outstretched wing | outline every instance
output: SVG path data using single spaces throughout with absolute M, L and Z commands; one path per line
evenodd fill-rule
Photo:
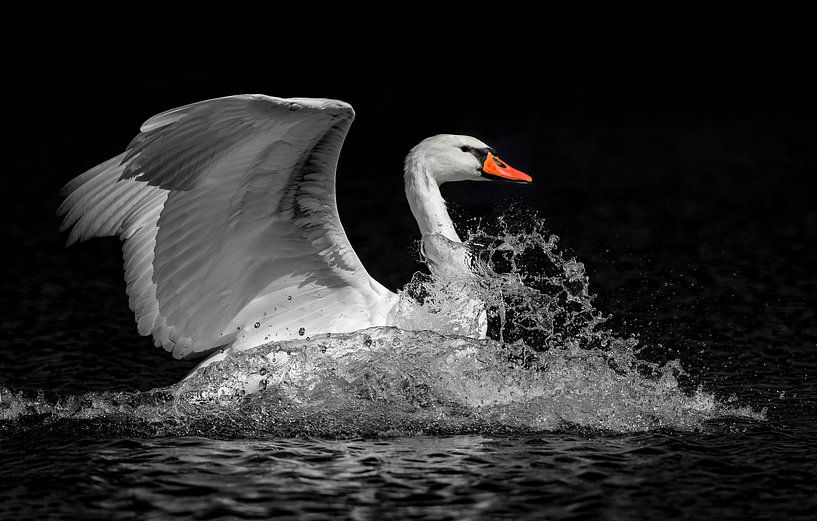
M 242 95 L 209 100 L 164 112 L 148 120 L 124 153 L 84 173 L 66 185 L 59 214 L 64 216 L 62 229 L 71 228 L 68 243 L 96 236 L 117 235 L 122 239 L 128 295 L 141 334 L 152 334 L 156 342 L 178 358 L 208 351 L 237 340 L 244 325 L 262 322 L 270 339 L 291 337 L 302 328 L 312 333 L 382 324 L 382 302 L 394 295 L 369 276 L 348 241 L 338 215 L 335 196 L 335 170 L 340 149 L 354 116 L 351 106 L 340 101 L 315 99 L 282 99 L 259 95 Z

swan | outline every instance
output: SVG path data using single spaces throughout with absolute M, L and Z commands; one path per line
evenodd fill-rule
M 352 105 L 332 99 L 279 98 L 262 95 L 236 95 L 198 102 L 163 112 L 147 120 L 124 152 L 74 178 L 64 186 L 58 214 L 63 217 L 60 231 L 69 230 L 67 245 L 90 238 L 116 235 L 121 239 L 129 305 L 135 315 L 138 331 L 178 358 L 212 355 L 199 366 L 222 359 L 227 353 L 245 350 L 268 342 L 302 337 L 306 334 L 351 332 L 370 327 L 396 325 L 399 296 L 369 276 L 347 238 L 336 207 L 335 178 L 339 152 L 355 115 Z M 533 179 L 502 161 L 490 147 L 473 136 L 438 135 L 423 140 L 407 155 L 404 174 L 406 198 L 423 237 L 422 247 L 432 269 L 449 274 L 468 269 L 468 256 L 449 216 L 438 186 L 447 182 L 496 179 L 529 184 Z

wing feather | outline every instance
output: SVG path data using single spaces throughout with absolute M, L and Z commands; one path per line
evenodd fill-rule
M 260 95 L 241 95 L 205 101 L 166 111 L 147 120 L 125 152 L 77 177 L 63 188 L 65 199 L 58 212 L 64 216 L 62 229 L 71 228 L 68 243 L 96 236 L 119 235 L 122 240 L 128 296 L 141 334 L 152 334 L 155 342 L 179 357 L 202 353 L 237 340 L 246 344 L 265 339 L 290 337 L 305 328 L 314 332 L 382 324 L 395 296 L 370 277 L 355 254 L 340 223 L 335 200 L 335 169 L 340 149 L 355 113 L 348 104 L 331 100 L 274 98 Z

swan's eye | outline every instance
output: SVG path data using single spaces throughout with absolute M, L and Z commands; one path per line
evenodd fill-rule
M 475 157 L 480 163 L 484 163 L 487 158 L 487 156 L 489 149 L 480 149 L 465 145 L 459 148 L 464 152 L 469 153 Z

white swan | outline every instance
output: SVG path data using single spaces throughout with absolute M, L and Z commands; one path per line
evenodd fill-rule
M 348 241 L 338 215 L 335 196 L 335 171 L 340 150 L 355 113 L 349 104 L 334 100 L 241 95 L 204 101 L 164 112 L 146 121 L 125 152 L 75 178 L 63 188 L 64 200 L 57 213 L 65 216 L 60 230 L 71 229 L 67 244 L 93 237 L 118 235 L 123 242 L 124 268 L 130 307 L 135 313 L 139 334 L 151 336 L 177 359 L 202 354 L 228 345 L 234 352 L 272 341 L 325 332 L 346 333 L 373 326 L 394 325 L 398 296 L 369 276 Z M 460 242 L 438 187 L 445 182 L 496 178 L 529 184 L 531 177 L 504 164 L 486 144 L 469 136 L 439 135 L 424 140 L 407 155 L 405 173 L 406 196 L 424 239 L 426 252 L 438 269 L 456 269 L 465 265 L 461 253 L 450 245 Z

